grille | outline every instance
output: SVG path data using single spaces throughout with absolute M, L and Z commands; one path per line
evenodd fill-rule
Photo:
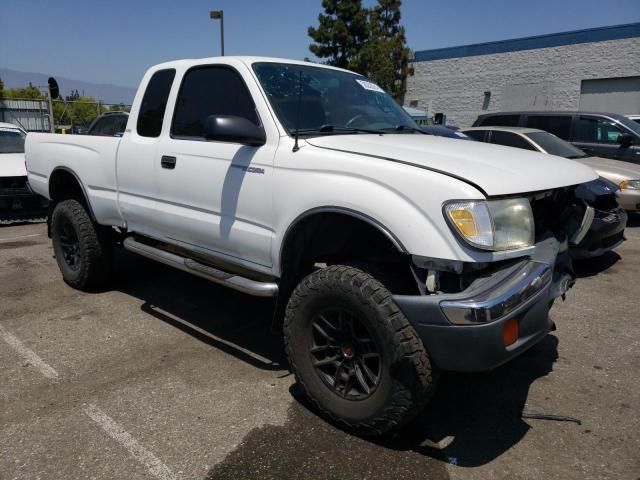
M 27 176 L 14 176 L 10 177 L 0 177 L 0 193 L 5 195 L 10 194 L 22 194 L 31 192 L 28 186 L 27 180 Z

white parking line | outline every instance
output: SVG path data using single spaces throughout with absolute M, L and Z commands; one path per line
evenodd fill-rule
M 25 346 L 19 339 L 9 332 L 0 324 L 0 337 L 25 359 L 31 365 L 38 369 L 46 378 L 57 379 L 58 375 L 57 371 L 55 370 L 45 362 L 34 352 Z
M 92 403 L 83 407 L 83 411 L 93 420 L 111 437 L 119 443 L 139 462 L 145 466 L 150 473 L 160 480 L 176 480 L 177 478 L 174 473 L 153 454 L 137 442 L 134 438 L 112 419 Z
M 13 241 L 28 238 L 39 236 L 43 235 L 40 233 L 36 233 L 38 234 L 32 234 L 20 236 L 4 238 L 0 239 L 0 242 Z

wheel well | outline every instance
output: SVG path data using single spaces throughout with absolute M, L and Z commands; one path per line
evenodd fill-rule
M 58 168 L 52 172 L 49 181 L 49 196 L 51 200 L 49 204 L 48 227 L 49 236 L 51 235 L 50 228 L 51 230 L 50 220 L 55 206 L 62 201 L 72 199 L 79 201 L 85 208 L 89 214 L 91 219 L 95 221 L 95 217 L 87 198 L 84 190 L 80 182 L 75 174 L 69 170 L 62 168 Z
M 353 265 L 365 265 L 375 268 L 375 272 L 368 272 L 379 278 L 394 293 L 408 293 L 407 289 L 414 290 L 415 280 L 412 272 L 410 255 L 403 251 L 401 245 L 382 227 L 365 217 L 361 217 L 349 212 L 315 212 L 306 216 L 295 223 L 288 231 L 282 245 L 280 261 L 281 271 L 281 285 L 286 289 L 283 293 L 287 296 L 304 276 L 323 265 L 346 263 Z

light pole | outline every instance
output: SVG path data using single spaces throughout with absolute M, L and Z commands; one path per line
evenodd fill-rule
M 213 19 L 219 19 L 220 21 L 220 25 L 221 45 L 221 56 L 224 56 L 224 19 L 223 10 L 215 10 L 210 12 L 210 18 Z

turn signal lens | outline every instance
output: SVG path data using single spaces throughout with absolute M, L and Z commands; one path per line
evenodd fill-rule
M 454 210 L 450 212 L 450 216 L 456 226 L 465 237 L 474 237 L 478 235 L 478 230 L 473 215 L 470 211 L 466 210 Z
M 519 326 L 517 318 L 513 318 L 504 323 L 503 329 L 503 336 L 504 346 L 506 347 L 511 345 L 517 341 L 519 336 Z

